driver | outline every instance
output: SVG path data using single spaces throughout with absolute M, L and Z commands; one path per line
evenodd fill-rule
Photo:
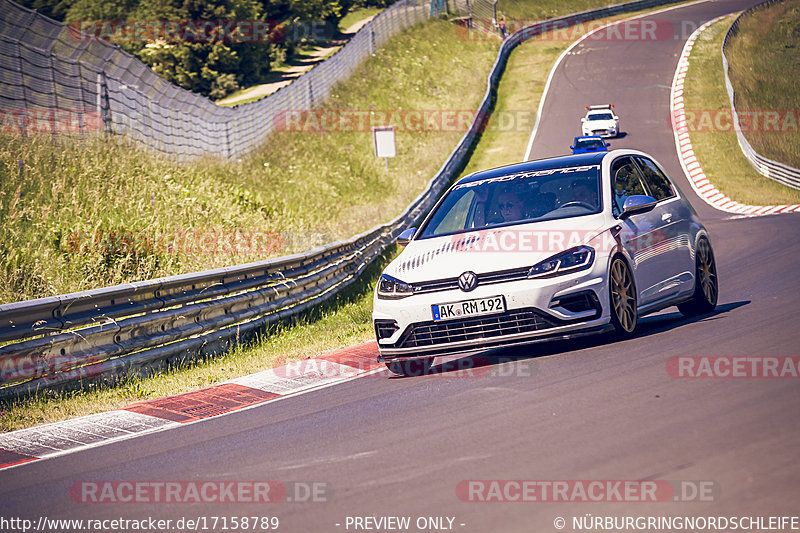
M 593 187 L 588 183 L 584 181 L 577 181 L 572 183 L 572 199 L 571 201 L 584 203 L 596 208 L 597 206 L 597 192 L 595 187 Z
M 498 207 L 504 223 L 523 219 L 523 203 L 519 196 L 510 192 L 504 192 L 499 195 L 498 200 Z

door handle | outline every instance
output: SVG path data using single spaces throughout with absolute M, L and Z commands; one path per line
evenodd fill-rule
M 662 217 L 662 221 L 668 222 L 671 220 L 672 216 L 672 214 L 670 213 L 663 213 L 661 219 Z

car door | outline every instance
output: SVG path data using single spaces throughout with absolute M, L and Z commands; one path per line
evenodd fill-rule
M 669 236 L 663 229 L 669 222 L 662 219 L 663 213 L 653 211 L 632 215 L 621 222 L 620 238 L 622 246 L 632 260 L 633 274 L 637 290 L 638 306 L 641 307 L 653 304 L 663 297 L 662 289 L 665 279 L 673 275 L 663 271 L 664 263 L 659 255 L 669 244 Z M 611 183 L 614 188 L 612 211 L 617 217 L 621 214 L 625 200 L 630 196 L 650 194 L 644 183 L 641 169 L 631 156 L 621 156 L 611 163 Z
M 643 156 L 633 156 L 641 171 L 642 178 L 650 196 L 656 199 L 658 203 L 652 212 L 653 218 L 662 222 L 659 238 L 660 246 L 655 260 L 664 279 L 656 288 L 657 299 L 673 296 L 677 293 L 693 289 L 694 261 L 692 256 L 690 240 L 690 212 L 680 200 L 676 190 L 659 166 L 650 158 Z

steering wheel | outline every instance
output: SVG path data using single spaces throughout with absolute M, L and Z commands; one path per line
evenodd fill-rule
M 559 208 L 563 208 L 571 206 L 579 206 L 588 208 L 590 210 L 594 210 L 596 206 L 593 205 L 586 202 L 580 201 L 571 201 L 561 205 Z

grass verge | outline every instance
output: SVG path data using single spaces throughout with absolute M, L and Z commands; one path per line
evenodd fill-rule
M 537 21 L 564 15 L 570 13 L 575 13 L 606 6 L 617 2 L 610 1 L 582 0 L 571 0 L 568 2 L 554 2 L 550 1 L 532 2 L 529 0 L 504 0 L 497 5 L 498 13 L 498 18 L 505 17 L 507 21 L 524 19 L 527 24 Z
M 742 18 L 739 25 L 739 30 L 728 44 L 727 53 L 730 66 L 730 78 L 736 94 L 737 111 L 741 113 L 774 113 L 775 123 L 769 124 L 767 115 L 762 115 L 763 127 L 755 127 L 743 133 L 754 148 L 760 155 L 800 169 L 800 131 L 798 125 L 800 98 L 800 87 L 797 83 L 797 75 L 800 71 L 800 2 L 783 2 L 771 5 Z
M 383 10 L 382 8 L 372 7 L 362 7 L 348 12 L 339 22 L 339 32 L 345 32 L 353 25 L 369 17 L 375 16 Z
M 690 126 L 690 136 L 695 154 L 709 180 L 722 192 L 735 201 L 751 205 L 800 204 L 800 191 L 785 186 L 757 173 L 743 154 L 729 120 L 720 122 L 723 127 L 714 127 L 714 117 L 730 117 L 730 102 L 726 91 L 720 50 L 724 35 L 736 16 L 732 15 L 716 23 L 702 33 L 692 49 L 689 68 L 685 82 L 684 100 L 687 117 L 693 113 L 696 118 L 694 127 Z M 773 133 L 774 137 L 790 137 L 785 134 Z

